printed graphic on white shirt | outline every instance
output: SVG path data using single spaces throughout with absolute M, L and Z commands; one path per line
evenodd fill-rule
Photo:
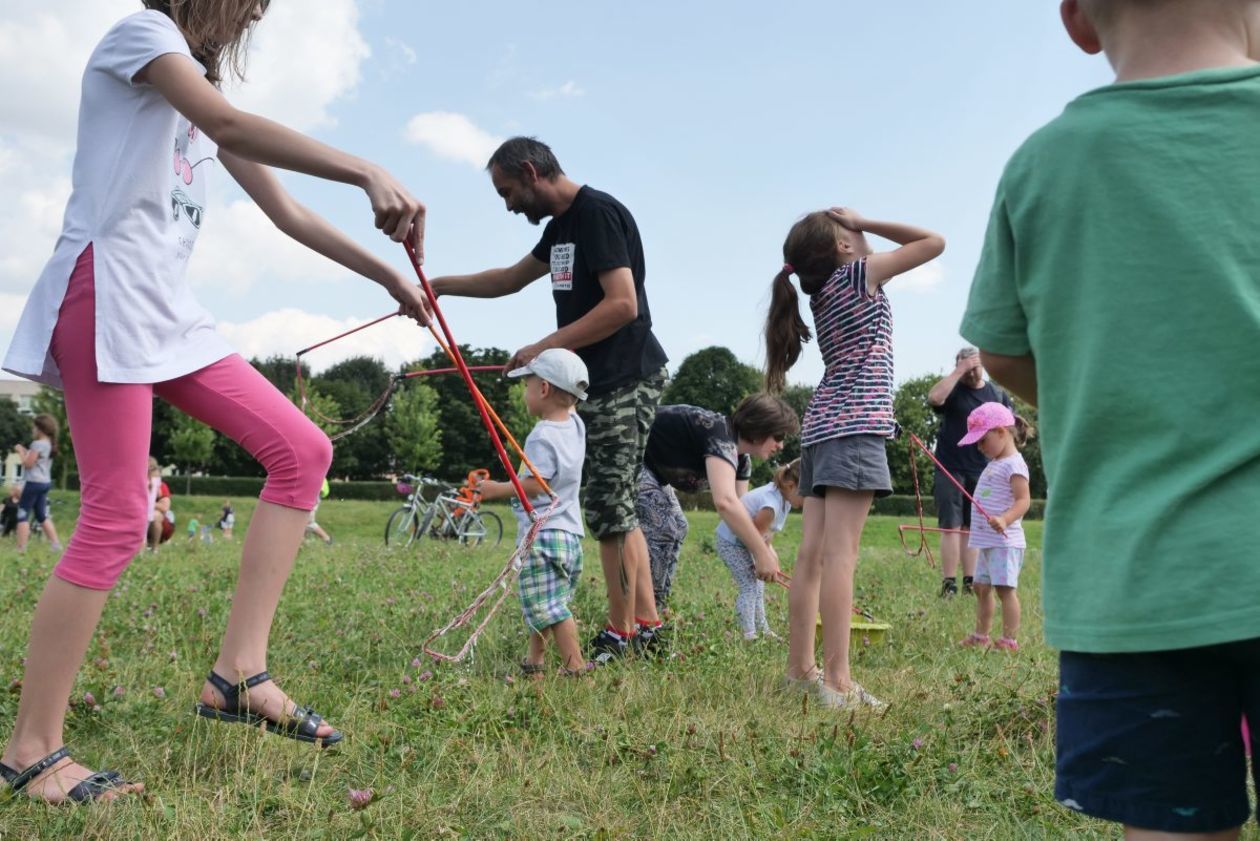
M 550 253 L 550 269 L 553 291 L 571 291 L 573 282 L 573 271 L 576 247 L 574 243 L 552 245 Z

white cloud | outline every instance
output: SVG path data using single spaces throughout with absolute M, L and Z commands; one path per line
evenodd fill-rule
M 535 91 L 530 94 L 532 98 L 544 101 L 559 98 L 570 98 L 579 97 L 585 94 L 585 90 L 578 85 L 575 81 L 569 80 L 558 87 L 552 88 L 546 88 Z
M 335 125 L 336 121 L 328 111 L 332 103 L 353 94 L 362 78 L 362 64 L 372 53 L 358 29 L 358 11 L 355 0 L 320 0 L 317 12 L 304 2 L 273 3 L 255 31 L 246 73 L 247 81 L 238 89 L 229 89 L 226 94 L 238 107 L 259 113 L 301 131 Z
M 893 280 L 890 285 L 891 289 L 912 292 L 929 292 L 937 288 L 943 283 L 945 276 L 944 268 L 940 260 L 935 260 L 920 266 Z
M 21 313 L 25 305 L 27 296 L 23 294 L 0 293 L 0 335 L 7 334 L 11 335 L 17 324 Z
M 244 357 L 294 356 L 297 351 L 365 323 L 368 319 L 353 318 L 339 319 L 330 316 L 314 314 L 293 308 L 269 312 L 244 323 L 219 322 L 218 329 Z M 408 319 L 398 317 L 373 326 L 310 353 L 304 357 L 314 374 L 350 357 L 366 355 L 382 359 L 388 368 L 395 369 L 430 353 L 435 345 L 427 330 Z
M 136 0 L 62 0 L 53 11 L 45 11 L 45 4 L 0 5 L 0 76 L 10 94 L 0 97 L 0 292 L 29 290 L 53 250 L 68 196 L 81 74 L 91 51 L 111 24 L 140 8 Z M 299 3 L 274 3 L 254 35 L 245 86 L 229 95 L 238 106 L 261 113 L 302 131 L 334 124 L 330 106 L 354 93 L 370 51 L 359 31 L 356 0 L 320 0 L 318 15 Z M 240 294 L 262 278 L 322 280 L 346 276 L 345 272 L 280 235 L 249 201 L 224 205 L 212 195 L 208 215 L 213 220 L 204 233 L 191 269 L 194 281 Z
M 417 60 L 417 53 L 410 45 L 398 39 L 391 37 L 385 37 L 385 43 L 388 48 L 394 61 L 409 65 L 415 64 Z
M 436 155 L 481 168 L 504 140 L 491 134 L 476 125 L 463 114 L 439 111 L 417 114 L 407 123 L 405 135 L 408 141 L 428 148 Z
M 304 284 L 341 280 L 353 276 L 348 270 L 301 245 L 276 229 L 254 202 L 243 199 L 226 204 L 210 201 L 207 213 L 207 222 L 198 238 L 194 257 L 189 264 L 189 278 L 195 287 L 239 297 L 261 282 L 300 282 Z

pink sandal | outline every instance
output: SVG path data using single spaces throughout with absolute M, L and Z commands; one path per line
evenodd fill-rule
M 986 647 L 990 645 L 990 637 L 987 635 L 983 635 L 973 632 L 959 642 L 959 645 L 963 647 L 974 647 L 979 646 Z
M 1019 652 L 1019 643 L 1014 639 L 1003 637 L 997 640 L 994 644 L 995 648 L 1013 652 Z

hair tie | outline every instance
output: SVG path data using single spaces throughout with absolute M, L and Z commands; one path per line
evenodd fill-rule
M 790 275 L 794 273 L 794 267 L 789 263 L 785 262 L 781 270 Z

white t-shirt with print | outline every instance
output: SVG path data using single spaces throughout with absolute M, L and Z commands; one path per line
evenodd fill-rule
M 741 498 L 741 502 L 750 517 L 755 519 L 760 510 L 768 508 L 774 511 L 774 519 L 770 527 L 770 533 L 777 533 L 784 528 L 792 506 L 773 482 L 749 491 Z M 716 531 L 718 537 L 729 542 L 744 545 L 725 521 L 720 521 Z
M 58 314 L 77 258 L 91 243 L 94 263 L 97 378 L 103 382 L 150 383 L 173 379 L 204 367 L 234 352 L 216 331 L 212 316 L 195 300 L 186 278 L 186 265 L 204 218 L 206 181 L 214 167 L 217 147 L 149 85 L 134 82 L 134 77 L 153 60 L 165 54 L 182 54 L 202 72 L 206 69 L 194 59 L 184 38 L 169 16 L 146 9 L 124 18 L 108 31 L 90 57 L 83 75 L 72 191 L 54 253 L 31 292 L 3 364 L 5 370 L 49 385 L 60 386 L 61 377 L 48 351 Z
M 1026 481 L 1029 477 L 1029 470 L 1023 457 L 1017 452 L 1010 456 L 990 461 L 979 478 L 973 496 L 990 515 L 1000 515 L 1014 503 L 1014 494 L 1011 483 L 1012 476 L 1022 476 Z M 1026 541 L 1021 519 L 1007 525 L 1003 534 L 997 533 L 989 524 L 983 513 L 973 503 L 971 518 L 971 527 L 968 544 L 971 548 L 1026 548 Z

